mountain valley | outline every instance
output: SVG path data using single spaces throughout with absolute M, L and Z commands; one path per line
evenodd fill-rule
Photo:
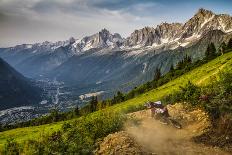
M 47 113 L 51 108 L 57 107 L 61 110 L 64 111 L 77 105 L 82 106 L 91 98 L 88 94 L 100 92 L 101 99 L 105 99 L 111 97 L 118 91 L 127 92 L 133 88 L 153 79 L 155 68 L 160 68 L 162 74 L 167 73 L 172 65 L 174 66 L 187 55 L 191 57 L 194 62 L 203 58 L 208 45 L 213 42 L 218 50 L 223 42 L 227 43 L 232 36 L 232 17 L 225 14 L 216 14 L 211 11 L 203 9 L 199 9 L 195 15 L 185 23 L 162 23 L 154 27 L 146 27 L 134 31 L 129 37 L 123 38 L 117 33 L 112 34 L 108 30 L 104 29 L 93 35 L 85 37 L 81 39 L 70 38 L 69 40 L 52 43 L 47 41 L 42 43 L 18 45 L 14 47 L 4 48 L 0 48 L 0 57 L 12 66 L 23 75 L 34 80 L 34 83 L 43 89 L 41 104 Z M 4 107 L 2 110 L 8 109 Z M 79 96 L 86 96 L 85 98 Z

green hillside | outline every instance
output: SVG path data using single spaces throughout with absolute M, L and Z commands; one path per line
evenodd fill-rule
M 162 86 L 156 89 L 150 91 L 146 93 L 134 98 L 124 102 L 90 114 L 86 117 L 93 118 L 99 116 L 103 112 L 111 112 L 109 113 L 115 112 L 126 113 L 137 110 L 142 108 L 144 102 L 151 100 L 158 100 L 165 96 L 174 92 L 178 90 L 180 86 L 184 86 L 189 81 L 195 84 L 200 85 L 205 85 L 213 80 L 216 75 L 222 71 L 227 71 L 227 72 L 232 70 L 232 52 L 229 52 L 197 68 Z M 60 129 L 64 123 L 64 122 L 55 123 L 46 125 L 22 128 L 19 128 L 3 132 L 0 133 L 0 146 L 2 146 L 6 143 L 7 139 L 13 138 L 17 142 L 21 143 L 26 140 L 32 139 L 37 140 L 43 135 L 49 134 Z M 65 122 L 76 121 L 80 120 L 83 118 L 79 118 L 72 120 Z

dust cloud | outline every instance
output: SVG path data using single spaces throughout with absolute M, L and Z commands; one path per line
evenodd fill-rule
M 183 128 L 182 129 L 178 129 L 170 125 L 165 125 L 158 121 L 150 117 L 150 110 L 143 110 L 128 114 L 128 120 L 125 124 L 124 131 L 121 131 L 111 134 L 104 138 L 95 154 L 102 155 L 122 155 L 126 154 L 141 155 L 225 155 L 229 154 L 217 148 L 211 146 L 207 146 L 203 144 L 197 144 L 192 141 L 193 137 L 203 133 L 208 126 L 210 126 L 210 122 L 207 116 L 204 112 L 199 109 L 188 110 L 182 103 L 168 106 L 169 112 L 173 119 L 177 120 L 181 124 Z
M 127 126 L 126 128 L 126 132 L 130 135 L 146 150 L 156 153 L 168 154 L 176 152 L 178 154 L 185 154 L 184 150 L 180 149 L 181 148 L 175 147 L 181 142 L 182 144 L 185 140 L 184 139 L 185 135 L 178 131 L 179 129 L 172 128 L 162 124 L 159 122 L 152 119 L 144 119 L 139 126 Z
M 194 143 L 191 139 L 195 134 L 196 136 L 196 131 L 199 127 L 198 123 L 201 123 L 196 121 L 196 124 L 192 123 L 188 125 L 185 124 L 183 129 L 177 129 L 170 125 L 165 125 L 158 121 L 150 117 L 147 111 L 144 113 L 139 113 L 135 114 L 137 118 L 140 117 L 140 123 L 138 124 L 130 123 L 126 123 L 125 130 L 143 149 L 152 154 L 165 155 L 199 155 L 197 154 L 206 155 L 213 155 L 211 154 L 218 155 L 226 155 L 227 153 L 222 151 L 217 148 L 208 147 L 202 144 L 198 144 Z

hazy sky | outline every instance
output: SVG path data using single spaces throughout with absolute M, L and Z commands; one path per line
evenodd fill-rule
M 209 9 L 217 13 L 223 13 L 232 14 L 232 0 L 152 0 L 0 0 L 0 47 L 12 46 L 17 44 L 28 43 L 42 42 L 46 40 L 51 41 L 66 40 L 72 36 L 76 38 L 81 38 L 84 36 L 93 34 L 99 31 L 104 27 L 113 33 L 118 32 L 124 37 L 126 37 L 136 29 L 146 26 L 155 26 L 163 22 L 184 22 L 195 14 L 199 8 Z

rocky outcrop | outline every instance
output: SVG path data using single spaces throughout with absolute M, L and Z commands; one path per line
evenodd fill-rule
M 165 39 L 174 40 L 175 38 L 178 34 L 182 27 L 182 24 L 180 23 L 170 23 L 172 24 L 167 23 L 163 23 L 159 25 L 156 28 L 156 34 L 162 38 L 160 39 Z M 168 43 L 168 40 L 167 41 Z
M 159 38 L 154 35 L 155 29 L 150 27 L 146 27 L 144 28 L 139 30 L 135 30 L 130 36 L 130 37 L 127 38 L 124 45 L 127 46 L 134 46 L 136 45 L 149 46 L 147 45 L 151 46 L 154 42 L 158 42 L 160 41 Z
M 79 43 L 77 41 L 77 45 L 81 51 L 85 51 L 94 48 L 103 48 L 112 47 L 112 48 L 120 46 L 123 40 L 121 36 L 118 33 L 112 34 L 107 30 L 106 29 L 102 29 L 101 31 L 91 36 L 86 37 L 82 39 Z
M 228 33 L 232 32 L 232 17 L 228 15 L 224 14 L 216 14 L 211 11 L 200 8 L 195 15 L 184 24 L 178 23 L 163 23 L 159 25 L 155 28 L 151 27 L 146 27 L 139 30 L 135 30 L 126 40 L 124 45 L 130 47 L 137 46 L 135 47 L 153 46 L 159 48 L 163 47 L 161 48 L 168 49 L 169 47 L 173 47 L 169 49 L 180 47 L 184 47 L 193 43 L 199 40 L 203 36 L 210 31 L 215 30 L 220 30 L 225 33 Z M 176 46 L 169 46 L 174 45 Z
M 144 46 L 151 46 L 154 44 L 158 45 L 164 43 L 168 43 L 168 41 L 173 39 L 176 35 L 178 32 L 181 26 L 181 24 L 179 23 L 171 23 L 173 24 L 166 23 L 162 23 L 162 24 L 157 26 L 156 28 L 148 27 L 143 28 L 139 30 L 135 30 L 126 40 L 124 45 L 127 46 L 137 46 L 135 45 Z

